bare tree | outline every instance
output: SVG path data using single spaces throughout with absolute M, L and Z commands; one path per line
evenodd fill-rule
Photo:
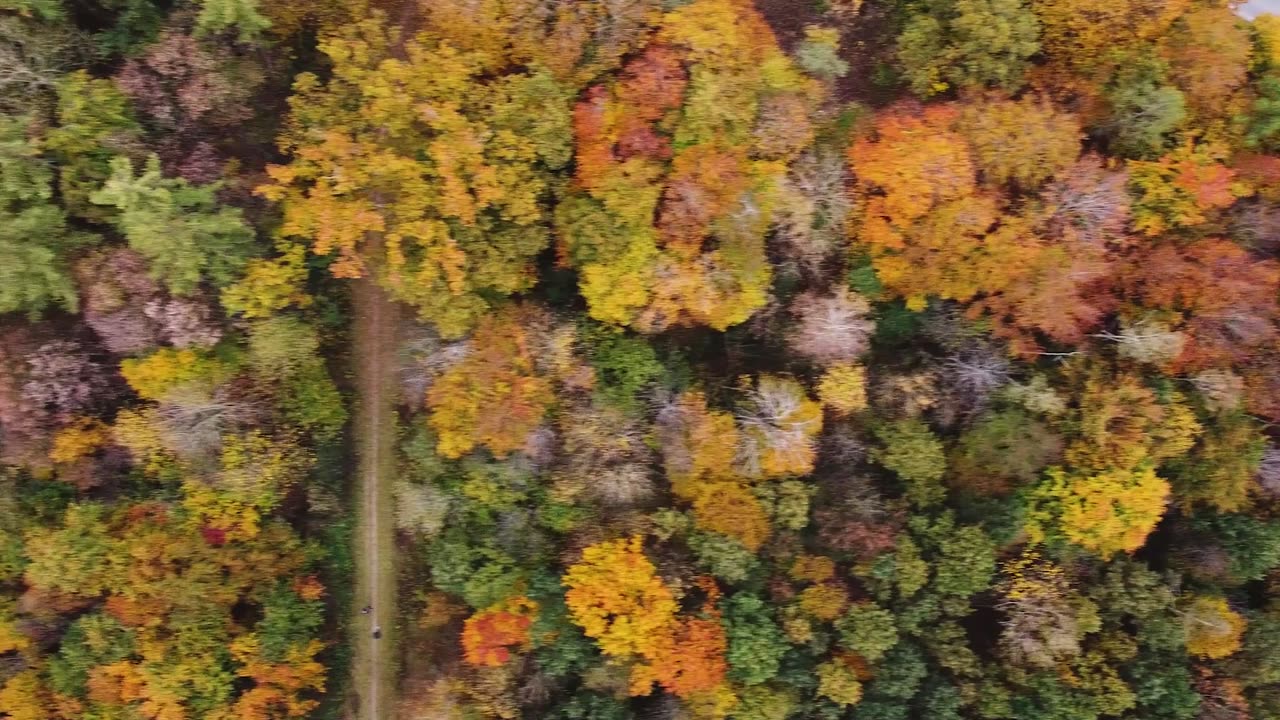
M 872 405 L 884 412 L 897 417 L 916 417 L 937 405 L 939 398 L 938 388 L 939 378 L 936 370 L 930 369 L 906 373 L 888 373 L 880 375 L 872 375 L 871 393 Z
M 655 493 L 655 485 L 649 469 L 646 465 L 638 463 L 627 463 L 617 465 L 600 470 L 587 489 L 589 494 L 602 505 L 623 507 L 640 505 L 651 499 Z
M 742 430 L 742 438 L 738 456 L 739 470 L 750 478 L 764 474 L 764 456 L 769 453 L 779 460 L 772 464 L 791 468 L 812 467 L 816 453 L 814 437 L 821 429 L 821 415 L 807 411 L 806 405 L 812 405 L 801 385 L 793 380 L 765 375 L 759 379 L 755 387 L 748 392 L 746 400 L 739 405 L 736 418 Z
M 412 408 L 420 408 L 425 400 L 426 393 L 437 376 L 465 358 L 469 351 L 470 343 L 466 340 L 447 342 L 443 340 L 432 330 L 425 326 L 415 325 L 408 331 L 399 351 L 399 371 L 402 400 Z
M 1191 378 L 1191 382 L 1203 397 L 1207 408 L 1215 413 L 1233 409 L 1239 406 L 1245 389 L 1243 378 L 1231 371 L 1225 369 L 1211 368 L 1198 373 Z
M 1118 241 L 1125 237 L 1128 224 L 1130 203 L 1127 187 L 1127 172 L 1106 169 L 1100 157 L 1090 155 L 1082 158 L 1056 182 L 1047 189 L 1044 195 L 1045 205 L 1049 209 L 1048 227 L 1051 233 L 1066 240 L 1101 245 Z
M 0 460 L 7 464 L 20 465 L 47 464 L 48 435 L 54 420 L 49 408 L 43 403 L 24 392 L 28 369 L 27 359 L 38 340 L 27 327 L 6 328 L 0 335 Z
M 947 358 L 943 364 L 943 383 L 965 400 L 964 404 L 973 409 L 984 407 L 990 395 L 1008 383 L 1012 372 L 1012 366 L 1006 354 L 989 344 L 974 344 Z
M 783 202 L 778 218 L 778 238 L 787 249 L 786 258 L 811 274 L 819 274 L 824 263 L 839 251 L 846 238 L 845 228 L 852 206 L 848 185 L 847 164 L 839 152 L 819 147 L 804 154 L 792 164 L 791 172 L 782 188 Z
M 564 454 L 564 461 L 559 473 L 571 479 L 570 485 L 580 489 L 589 498 L 606 507 L 628 507 L 644 503 L 655 494 L 655 484 L 649 468 L 653 453 L 645 443 L 646 432 L 638 423 L 615 410 L 583 404 L 569 409 L 561 426 Z M 679 422 L 674 413 L 668 413 L 667 422 Z
M 790 337 L 790 346 L 796 352 L 822 365 L 853 360 L 867 351 L 876 324 L 869 316 L 871 307 L 865 298 L 842 287 L 833 294 L 825 296 L 809 293 L 800 296 L 791 304 L 791 312 L 797 319 L 797 324 Z
M 1146 318 L 1141 318 L 1134 321 L 1122 323 L 1121 331 L 1117 333 L 1105 332 L 1096 334 L 1095 337 L 1117 343 L 1117 352 L 1121 355 L 1141 362 L 1160 365 L 1169 362 L 1180 355 L 1187 342 L 1186 335 L 1180 331 L 1172 330 L 1166 323 Z
M 110 400 L 119 388 L 113 368 L 101 361 L 99 357 L 82 343 L 71 340 L 56 340 L 42 345 L 26 358 L 27 366 L 26 381 L 22 387 L 23 396 L 34 405 L 44 408 L 55 417 L 64 421 L 75 415 L 89 410 Z
M 1280 448 L 1269 442 L 1265 450 L 1257 471 L 1257 480 L 1263 491 L 1274 497 L 1280 498 Z
M 1280 248 L 1280 206 L 1261 200 L 1238 202 L 1234 207 L 1230 236 L 1247 244 L 1256 251 L 1264 253 L 1273 253 Z
M 198 297 L 153 299 L 144 304 L 143 314 L 156 323 L 167 342 L 176 347 L 208 347 L 216 344 L 222 338 L 222 331 L 214 316 L 213 310 L 208 302 Z
M 173 390 L 157 405 L 157 414 L 166 446 L 178 456 L 191 461 L 207 460 L 219 452 L 225 434 L 259 420 L 260 413 L 252 403 L 232 396 L 227 388 L 211 390 L 187 386 Z
M 430 484 L 416 483 L 400 480 L 393 487 L 397 528 L 403 531 L 418 533 L 428 538 L 436 536 L 443 527 L 449 507 L 449 496 Z
M 160 345 L 163 327 L 145 312 L 148 303 L 161 297 L 161 288 L 150 276 L 150 269 L 145 257 L 129 249 L 117 248 L 91 255 L 78 264 L 77 271 L 85 321 L 111 352 L 119 354 L 139 353 Z
M 1061 568 L 1034 555 L 1026 555 L 1006 568 L 1006 575 L 1000 586 L 1001 596 L 995 606 L 1006 615 L 1000 645 L 1006 656 L 1016 664 L 1047 668 L 1080 653 L 1083 630 L 1080 621 L 1082 613 L 1092 605 L 1072 589 Z
M 71 33 L 67 30 L 9 15 L 0 18 L 0 108 L 17 113 L 30 112 L 33 108 L 31 104 L 41 96 L 51 97 L 60 78 L 67 72 L 87 59 L 86 46 L 82 38 Z

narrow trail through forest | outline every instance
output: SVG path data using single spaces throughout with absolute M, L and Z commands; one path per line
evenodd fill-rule
M 355 534 L 357 574 L 352 629 L 355 652 L 353 662 L 354 720 L 383 720 L 394 716 L 395 700 L 396 589 L 391 483 L 394 471 L 393 356 L 397 306 L 368 278 L 353 283 L 354 337 L 353 359 L 358 397 L 355 418 L 358 520 Z M 371 609 L 367 615 L 361 611 L 366 605 Z

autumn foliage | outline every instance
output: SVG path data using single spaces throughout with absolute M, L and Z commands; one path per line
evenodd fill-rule
M 769 27 L 750 4 L 736 0 L 700 0 L 664 15 L 650 44 L 624 67 L 617 82 L 591 87 L 573 111 L 576 148 L 576 191 L 557 209 L 562 261 L 579 269 L 581 290 L 594 318 L 655 333 L 674 325 L 703 324 L 720 330 L 744 321 L 765 302 L 771 274 L 763 249 L 786 164 L 811 137 L 810 113 L 819 90 L 780 51 Z
M 537 427 L 553 398 L 549 382 L 536 372 L 530 339 L 521 324 L 531 317 L 526 313 L 511 310 L 502 316 L 491 316 L 482 321 L 471 338 L 467 356 L 459 363 L 445 372 L 431 387 L 427 394 L 427 404 L 431 409 L 430 424 L 439 436 L 439 451 L 447 457 L 459 457 L 479 445 L 487 446 L 495 455 L 502 456 L 523 446 L 527 435 Z
M 499 666 L 510 660 L 513 651 L 527 645 L 530 639 L 530 627 L 537 612 L 537 603 L 522 597 L 516 597 L 474 614 L 465 621 L 462 633 L 462 643 L 465 660 L 470 664 L 478 666 Z
M 828 0 L 0 0 L 0 717 L 16 720 L 275 720 L 375 715 L 446 720 L 1277 720 L 1280 712 L 1280 19 L 1225 0 Z

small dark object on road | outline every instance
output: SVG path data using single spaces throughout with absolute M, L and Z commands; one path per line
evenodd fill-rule
M 367 605 L 360 610 L 361 614 L 369 615 L 372 610 L 372 606 L 368 605 Z
M 373 630 L 372 637 L 376 640 L 381 638 L 381 630 L 380 626 L 376 626 Z

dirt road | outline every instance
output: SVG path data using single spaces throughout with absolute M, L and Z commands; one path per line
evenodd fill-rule
M 396 679 L 396 575 L 394 559 L 394 527 L 391 484 L 394 473 L 394 444 L 395 426 L 393 412 L 394 348 L 397 308 L 369 279 L 355 280 L 353 290 L 355 376 L 357 392 L 355 435 L 357 458 L 357 526 L 355 534 L 357 573 L 354 607 L 357 614 L 352 625 L 355 652 L 353 662 L 354 720 L 386 720 L 394 716 Z M 369 614 L 360 613 L 365 606 L 371 607 Z

